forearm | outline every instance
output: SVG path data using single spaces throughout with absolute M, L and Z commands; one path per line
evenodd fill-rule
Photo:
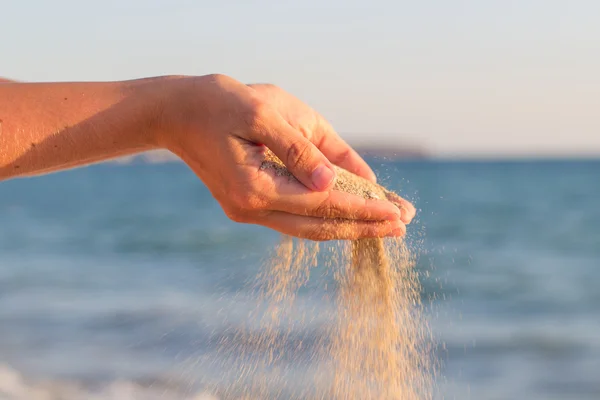
M 157 116 L 157 109 L 152 103 L 152 97 L 146 89 L 146 81 L 127 81 L 123 82 L 89 83 L 17 83 L 3 82 L 0 86 L 0 180 L 21 176 L 40 174 L 83 165 L 156 148 L 154 126 Z

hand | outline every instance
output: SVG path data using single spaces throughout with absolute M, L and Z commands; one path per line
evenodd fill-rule
M 334 164 L 375 183 L 377 179 L 375 174 L 365 161 L 339 136 L 328 122 L 317 112 L 295 97 L 275 85 L 267 84 L 252 84 L 248 86 L 256 90 L 286 121 L 290 125 L 318 147 L 321 152 Z M 389 193 L 387 199 L 401 209 L 401 221 L 408 225 L 416 214 L 416 209 L 410 202 L 393 193 Z
M 330 162 L 371 181 L 376 183 L 376 175 L 364 160 L 339 136 L 328 122 L 317 112 L 295 97 L 275 85 L 265 84 L 251 84 L 250 86 L 293 128 L 299 132 L 317 147 Z
M 334 174 L 331 163 L 324 153 L 346 168 L 372 179 L 375 177 L 364 161 L 341 140 L 318 114 L 295 98 L 271 86 L 259 85 L 254 88 L 219 74 L 202 77 L 184 77 L 161 82 L 158 142 L 179 156 L 203 181 L 231 219 L 238 222 L 260 224 L 289 235 L 315 240 L 354 239 L 366 237 L 401 236 L 405 231 L 404 222 L 410 222 L 411 215 L 402 217 L 400 209 L 389 201 L 366 199 L 353 195 L 331 190 Z M 276 175 L 271 171 L 260 169 L 265 149 L 264 144 L 285 163 L 287 168 L 301 183 Z

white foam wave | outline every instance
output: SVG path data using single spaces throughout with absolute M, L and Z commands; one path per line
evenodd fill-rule
M 189 395 L 184 394 L 174 389 L 170 389 L 163 386 L 157 387 L 150 385 L 146 387 L 130 381 L 115 381 L 98 388 L 87 388 L 83 385 L 74 382 L 62 381 L 39 381 L 35 382 L 27 380 L 23 375 L 8 366 L 0 365 L 0 400 L 160 400 L 220 400 L 212 395 L 202 392 Z

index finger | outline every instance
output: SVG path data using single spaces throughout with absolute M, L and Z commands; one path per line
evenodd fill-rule
M 313 141 L 317 147 L 332 163 L 366 179 L 375 183 L 377 179 L 375 173 L 358 153 L 347 143 L 343 140 L 333 128 L 324 118 L 320 117 L 318 126 L 314 134 Z

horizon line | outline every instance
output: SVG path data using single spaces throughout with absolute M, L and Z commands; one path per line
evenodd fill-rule
M 382 161 L 403 162 L 514 162 L 585 161 L 600 161 L 600 154 L 576 154 L 570 153 L 556 154 L 547 154 L 533 153 L 529 154 L 519 153 L 487 153 L 483 154 L 475 152 L 453 153 L 440 153 L 414 154 L 400 151 L 396 154 L 390 154 L 391 151 L 384 149 L 383 154 L 365 153 L 361 154 L 362 157 L 370 159 L 377 159 Z M 124 165 L 137 164 L 155 164 L 176 163 L 183 162 L 180 158 L 167 150 L 154 150 L 150 151 L 109 160 L 105 163 Z

